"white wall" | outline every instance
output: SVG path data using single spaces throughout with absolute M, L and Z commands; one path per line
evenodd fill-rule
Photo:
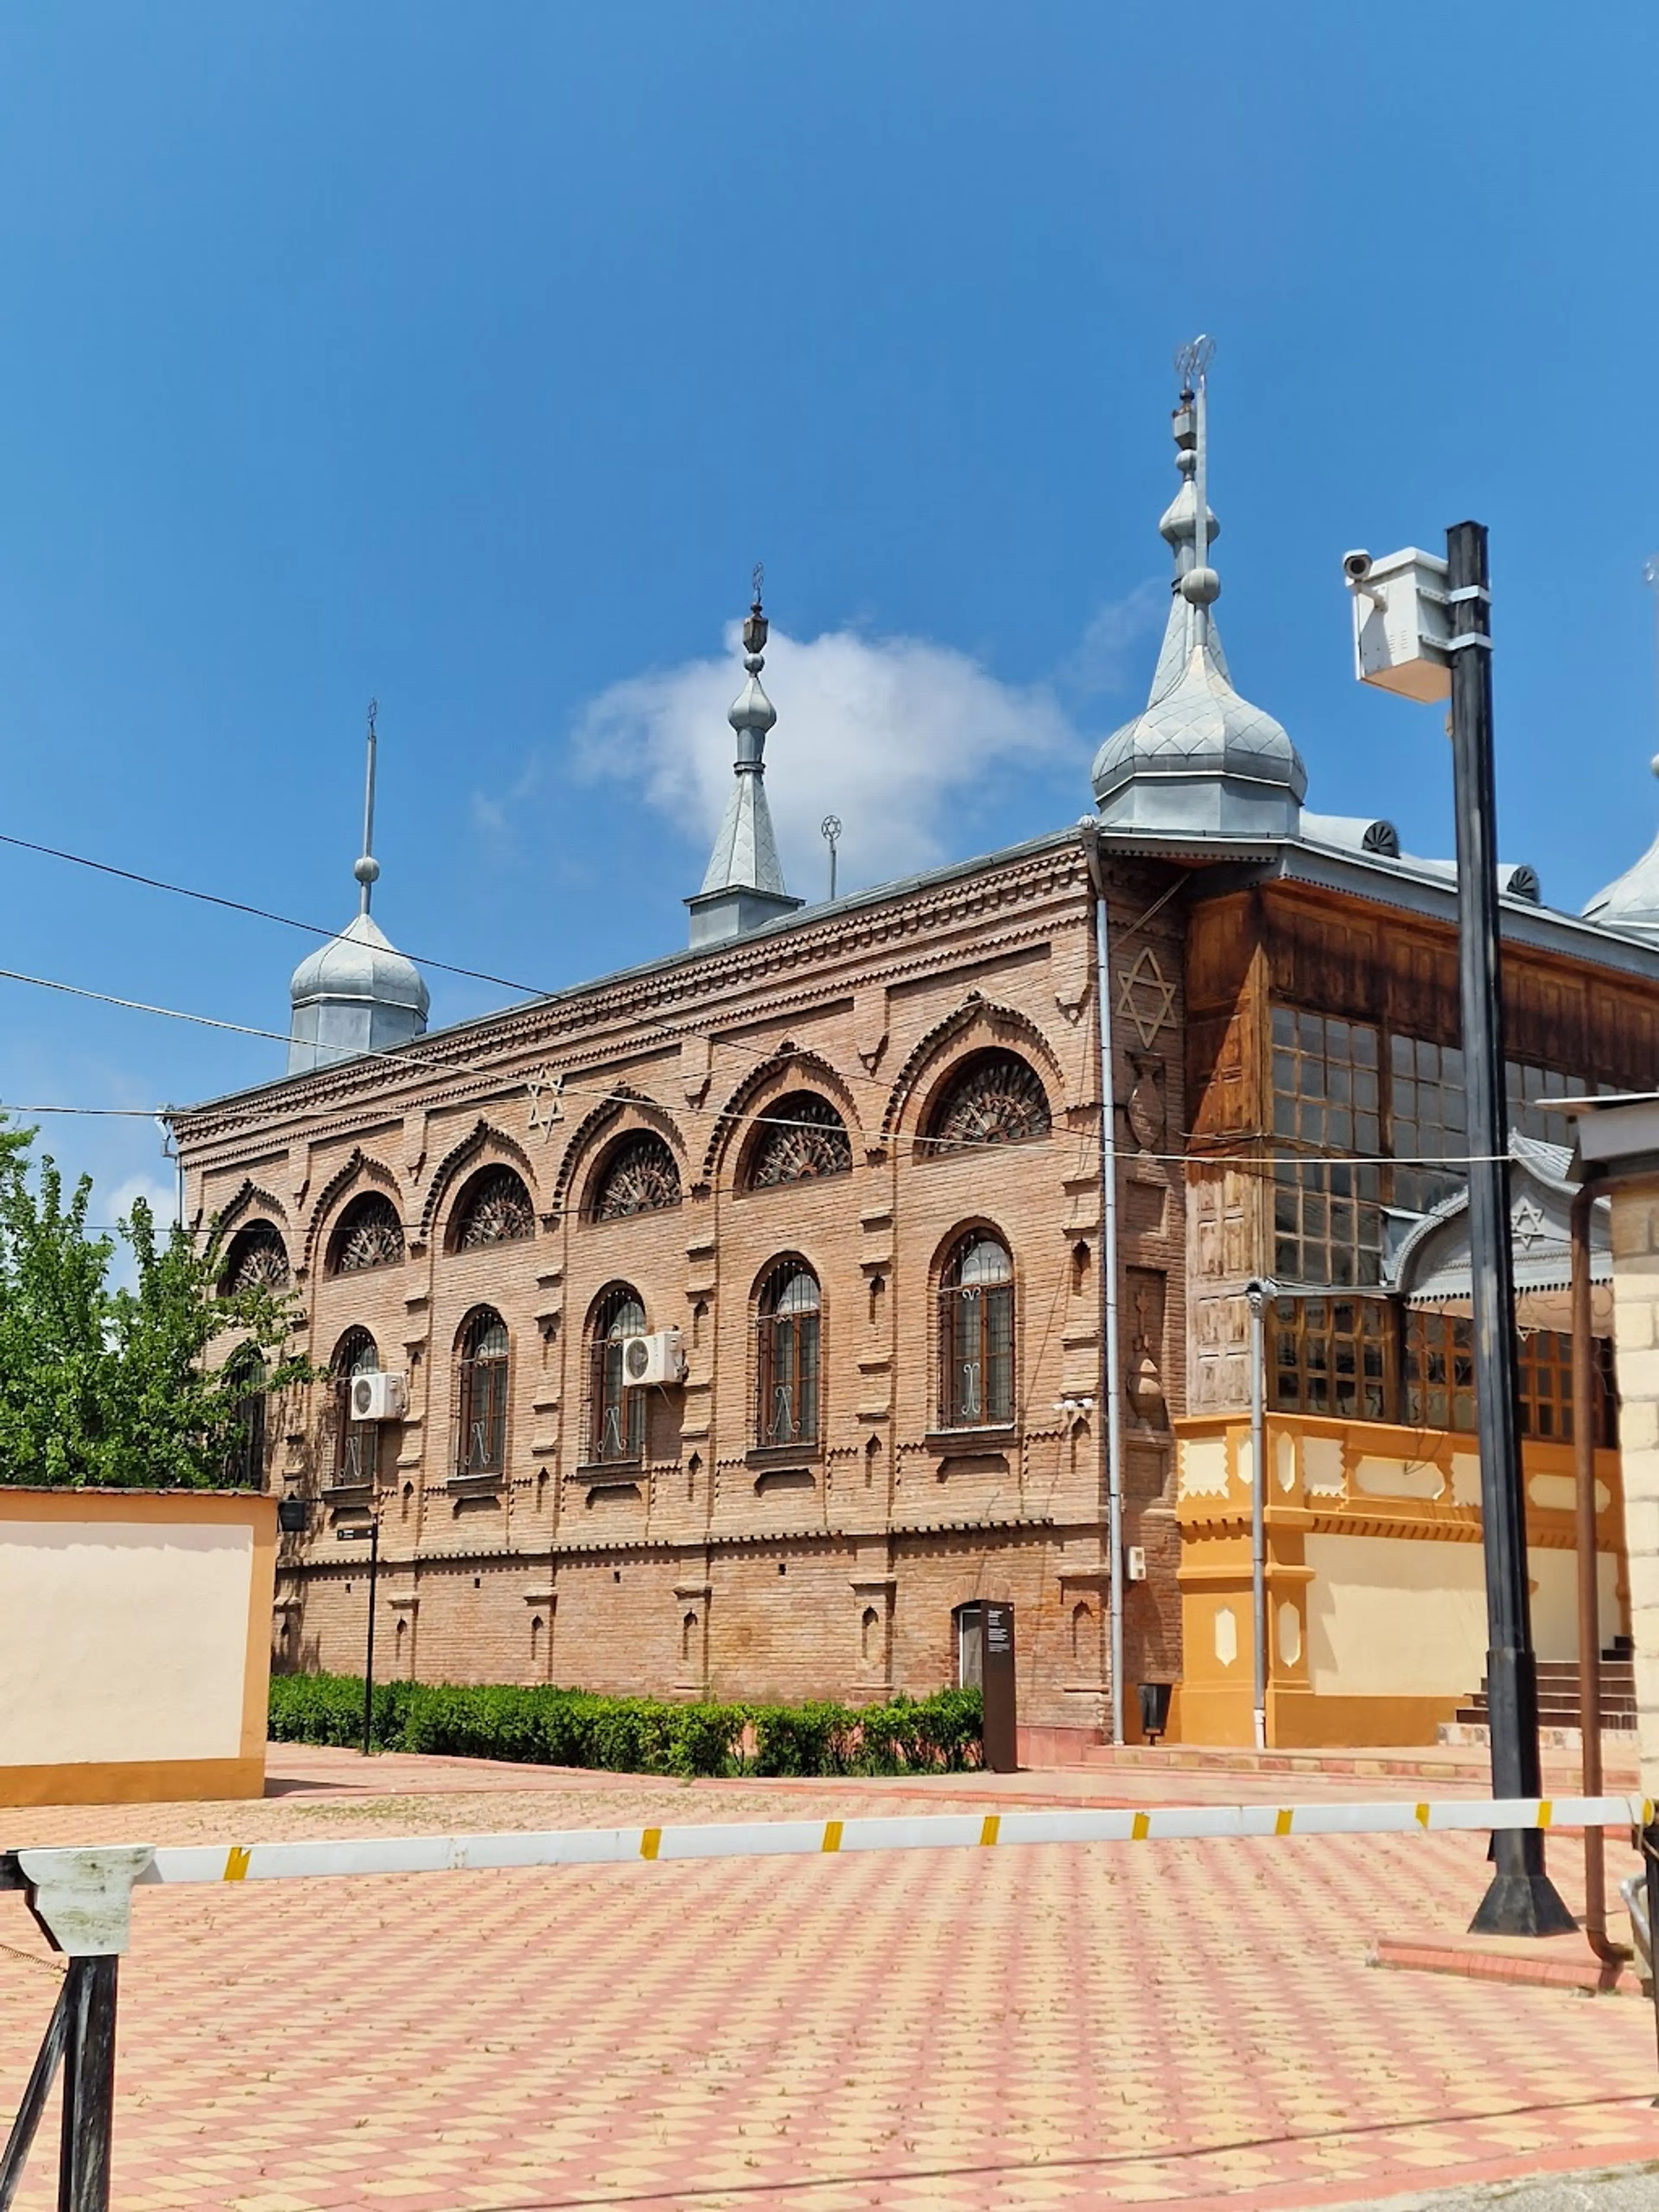
M 0 1766 L 236 1758 L 241 1753 L 254 1544 L 251 1526 L 155 1520 L 96 1521 L 0 1517 Z

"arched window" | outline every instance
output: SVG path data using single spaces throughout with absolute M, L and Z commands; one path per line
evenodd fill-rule
M 329 1273 L 337 1274 L 360 1272 L 401 1262 L 404 1256 L 404 1225 L 392 1202 L 379 1191 L 368 1191 L 353 1199 L 343 1212 L 329 1243 Z
M 507 1166 L 491 1166 L 475 1176 L 468 1186 L 457 1209 L 451 1240 L 453 1249 L 460 1250 L 528 1238 L 534 1233 L 534 1212 L 530 1194 L 520 1176 Z
M 970 1055 L 952 1074 L 930 1117 L 926 1148 L 934 1152 L 969 1150 L 991 1145 L 1019 1142 L 1048 1135 L 1051 1126 L 1049 1108 L 1041 1079 L 1028 1061 L 1011 1051 L 994 1048 Z
M 845 1123 L 833 1105 L 817 1094 L 799 1091 L 775 1101 L 757 1117 L 761 1130 L 750 1158 L 747 1179 L 750 1188 L 769 1188 L 848 1172 L 852 1167 L 852 1149 Z
M 459 1425 L 456 1472 L 462 1475 L 499 1474 L 504 1471 L 510 1343 L 506 1323 L 493 1309 L 481 1308 L 470 1317 L 460 1335 L 458 1376 Z
M 222 1294 L 231 1295 L 259 1285 L 280 1291 L 291 1280 L 289 1260 L 281 1234 L 271 1223 L 258 1220 L 236 1231 L 230 1242 L 221 1285 Z
M 592 1208 L 597 1219 L 613 1219 L 677 1206 L 681 1199 L 679 1171 L 672 1151 L 662 1139 L 651 1132 L 637 1132 L 623 1139 L 611 1153 L 599 1180 Z
M 337 1488 L 373 1486 L 378 1480 L 383 1425 L 351 1419 L 351 1382 L 356 1376 L 380 1372 L 378 1351 L 373 1336 L 362 1328 L 351 1329 L 337 1346 L 331 1368 L 334 1399 L 333 1482 Z
M 801 1260 L 788 1258 L 775 1265 L 763 1283 L 757 1305 L 757 1443 L 761 1446 L 816 1443 L 817 1439 L 820 1361 L 820 1292 L 817 1279 Z
M 1006 1247 L 988 1231 L 973 1231 L 961 1239 L 950 1256 L 940 1283 L 940 1422 L 946 1429 L 1002 1425 L 1014 1419 L 1014 1297 L 1012 1265 Z
M 644 1395 L 642 1389 L 628 1386 L 622 1358 L 623 1339 L 646 1333 L 646 1313 L 635 1291 L 620 1284 L 605 1294 L 595 1308 L 590 1327 L 590 1450 L 593 1462 L 636 1460 L 642 1455 L 644 1424 Z
M 245 1346 L 226 1364 L 226 1388 L 238 1395 L 240 1425 L 227 1457 L 226 1476 L 232 1487 L 257 1490 L 264 1488 L 267 1437 L 266 1367 L 258 1351 Z

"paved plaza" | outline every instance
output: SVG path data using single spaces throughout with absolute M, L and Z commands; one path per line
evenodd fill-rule
M 1433 1837 L 1073 1846 L 292 1882 L 139 1892 L 122 1987 L 114 2203 L 128 2212 L 527 2212 L 617 2205 L 684 2212 L 853 2212 L 1175 2204 L 1266 2209 L 1431 2200 L 1428 2191 L 1659 2160 L 1654 2020 L 1642 2001 L 1370 1967 L 1367 1946 L 1390 1930 L 1455 1932 L 1484 1887 L 1483 1839 Z M 6 1844 L 128 1839 L 170 1843 L 780 1817 L 1039 1802 L 1213 1802 L 1288 1796 L 1283 1778 L 1102 1771 L 915 1783 L 680 1784 L 276 1747 L 264 1803 L 0 1814 Z M 9 2109 L 31 2061 L 60 1972 L 16 1897 L 0 1897 L 0 2081 Z M 1408 1784 L 1296 1778 L 1295 1797 L 1413 1796 Z M 45 2212 L 56 2200 L 45 2130 L 17 2212 Z M 1577 1904 L 1577 1838 L 1553 1838 L 1552 1870 Z

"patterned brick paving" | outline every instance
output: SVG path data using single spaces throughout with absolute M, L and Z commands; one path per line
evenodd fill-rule
M 142 1893 L 123 1985 L 115 2201 L 121 2212 L 510 2212 L 617 2204 L 687 2212 L 854 2212 L 1179 2203 L 1249 2209 L 1368 2201 L 1422 2185 L 1659 2156 L 1652 2014 L 1642 2002 L 1368 1970 L 1366 1941 L 1390 1921 L 1466 1914 L 1485 1875 L 1480 1840 L 1443 1837 L 1049 1849 L 368 1880 Z M 799 1814 L 802 1789 L 561 1777 L 527 1789 L 523 1778 L 419 1761 L 377 1762 L 367 1795 L 360 1766 L 307 1757 L 312 1788 L 256 1806 L 0 1814 L 9 1842 L 139 1834 L 165 1841 Z M 51 2001 L 57 1971 L 16 1899 L 0 1899 L 0 2084 L 15 2098 Z M 939 1808 L 975 1790 L 1075 1795 L 1071 1777 L 942 1788 Z M 55 2199 L 45 2136 L 17 2212 L 45 2212 Z M 869 1810 L 885 1792 L 869 1784 L 839 1786 Z M 1569 1891 L 1573 1844 L 1553 1847 Z

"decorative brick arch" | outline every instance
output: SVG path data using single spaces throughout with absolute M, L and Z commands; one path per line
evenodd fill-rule
M 509 1166 L 519 1175 L 539 1213 L 535 1171 L 526 1152 L 514 1140 L 480 1116 L 470 1133 L 448 1151 L 431 1176 L 413 1236 L 423 1246 L 433 1243 L 438 1219 L 470 1167 L 495 1164 Z
M 882 1142 L 892 1143 L 903 1123 L 915 1120 L 917 1104 L 926 1105 L 952 1064 L 969 1051 L 995 1047 L 1019 1052 L 1032 1060 L 1051 1097 L 1051 1117 L 1058 1122 L 1060 1112 L 1052 1103 L 1066 1097 L 1065 1076 L 1050 1042 L 1036 1023 L 1018 1010 L 991 1002 L 974 992 L 951 1013 L 929 1030 L 914 1048 L 894 1081 L 882 1124 Z
M 797 1090 L 821 1090 L 840 1112 L 855 1150 L 864 1143 L 862 1124 L 849 1085 L 832 1065 L 816 1053 L 793 1048 L 775 1054 L 750 1071 L 720 1110 L 703 1158 L 700 1184 L 713 1185 L 735 1141 L 740 1143 L 754 1103 L 770 1091 L 778 1094 Z
M 678 1126 L 659 1104 L 630 1085 L 616 1085 L 610 1097 L 595 1107 L 575 1129 L 563 1155 L 552 1197 L 549 1222 L 562 1215 L 569 1207 L 572 1192 L 579 1176 L 589 1181 L 599 1153 L 605 1148 L 607 1140 L 635 1128 L 648 1129 L 662 1139 L 674 1156 L 684 1184 L 685 1178 L 686 1146 Z
M 366 1155 L 359 1146 L 355 1147 L 345 1163 L 325 1184 L 312 1210 L 305 1233 L 303 1263 L 308 1273 L 313 1267 L 324 1228 L 343 1201 L 360 1182 L 366 1188 L 379 1188 L 388 1197 L 403 1218 L 403 1196 L 395 1175 L 384 1164 Z
M 255 1184 L 251 1178 L 246 1178 L 233 1196 L 211 1220 L 220 1237 L 226 1238 L 245 1216 L 253 1212 L 262 1218 L 268 1216 L 287 1240 L 291 1227 L 287 1210 L 270 1192 Z

